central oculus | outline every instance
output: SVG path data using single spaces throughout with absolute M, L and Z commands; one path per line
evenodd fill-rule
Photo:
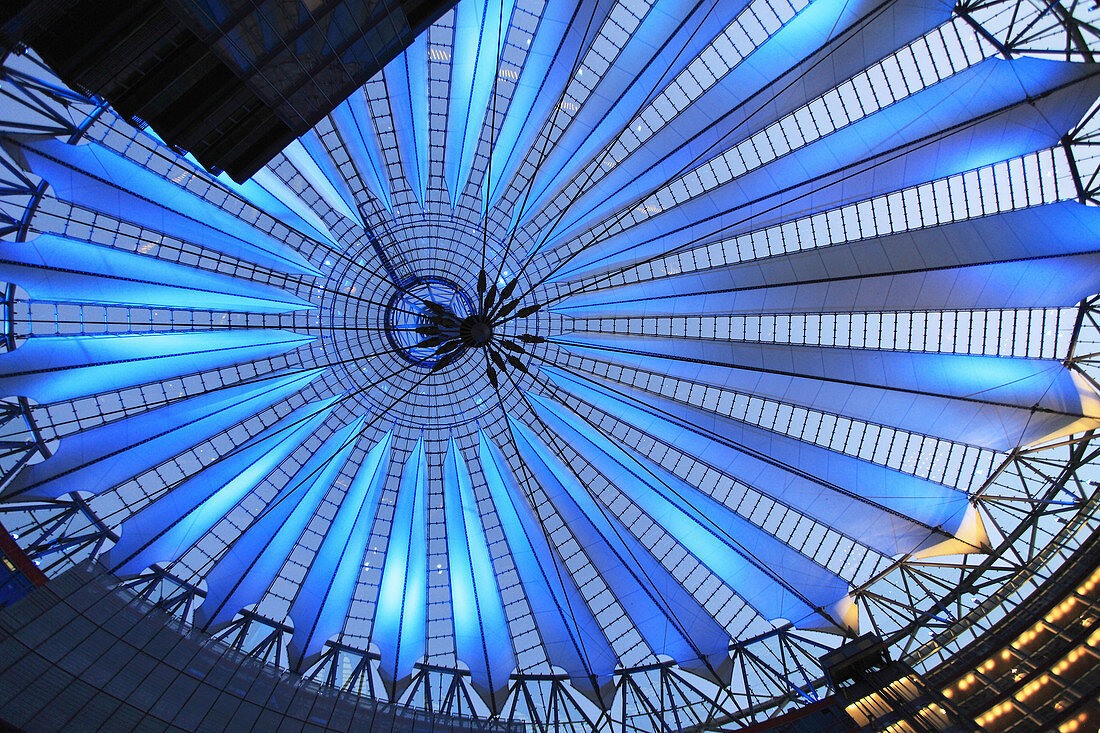
M 475 300 L 453 281 L 437 276 L 423 276 L 403 284 L 388 301 L 384 310 L 386 336 L 395 352 L 410 364 L 429 369 L 437 364 L 442 356 L 424 332 L 429 329 L 444 340 L 458 340 L 462 348 L 483 346 L 492 338 L 492 331 L 488 322 L 478 314 Z M 456 354 L 446 354 L 452 358 Z

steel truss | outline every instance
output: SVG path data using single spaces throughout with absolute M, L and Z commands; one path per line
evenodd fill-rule
M 1061 60 L 1091 62 L 1095 61 L 1100 34 L 1100 28 L 1086 16 L 1092 10 L 1091 3 L 1080 0 L 959 0 L 954 11 L 972 26 L 976 32 L 989 42 L 1005 57 L 1028 55 Z
M 839 643 L 839 638 L 786 626 L 731 645 L 728 676 L 715 680 L 688 673 L 672 662 L 618 670 L 604 697 L 589 698 L 564 675 L 513 675 L 503 699 L 487 702 L 471 687 L 468 671 L 421 664 L 401 690 L 390 690 L 378 674 L 378 655 L 331 641 L 306 668 L 291 671 L 307 682 L 341 695 L 362 696 L 389 706 L 409 706 L 425 713 L 478 718 L 470 729 L 494 730 L 517 724 L 534 731 L 728 731 L 822 698 L 828 692 L 818 657 Z M 919 669 L 932 669 L 1009 613 L 1098 525 L 1100 439 L 1091 431 L 1047 446 L 1012 451 L 972 497 L 989 533 L 991 546 L 986 554 L 929 558 L 903 557 L 853 591 L 864 626 L 888 641 L 892 654 Z M 1082 2 L 980 0 L 960 3 L 955 11 L 1006 56 L 1023 54 L 1092 62 L 1100 31 L 1082 18 Z M 0 504 L 0 521 L 19 532 L 21 545 L 49 576 L 98 556 L 119 538 L 77 492 L 63 500 Z M 105 110 L 103 103 L 65 89 L 31 54 L 6 59 L 0 77 L 5 112 L 15 119 L 0 122 L 1 133 L 53 135 L 75 142 Z M 287 647 L 292 630 L 285 623 L 245 611 L 204 641 L 284 670 L 288 665 Z M 191 623 L 204 592 L 158 567 L 136 577 L 119 580 L 117 590 L 132 602 Z M 0 487 L 26 464 L 50 454 L 26 399 L 0 404 Z M 0 150 L 0 235 L 23 242 L 48 185 L 27 176 Z M 1063 142 L 1082 203 L 1100 204 L 1097 105 Z M 1073 342 L 1064 362 L 1094 384 L 1100 371 L 1100 295 L 1080 303 Z M 17 290 L 8 285 L 4 298 L 5 349 L 15 348 Z
M 61 137 L 74 144 L 106 108 L 105 103 L 68 90 L 37 57 L 29 52 L 18 56 L 3 58 L 0 64 L 0 104 L 6 115 L 0 123 L 0 133 L 7 135 L 29 134 Z M 37 425 L 32 404 L 24 396 L 0 400 L 0 488 L 7 484 L 25 465 L 49 457 L 53 452 Z M 48 188 L 47 181 L 33 181 L 5 150 L 0 150 L 0 235 L 18 242 L 26 241 L 31 222 Z M 3 351 L 13 351 L 19 344 L 19 290 L 13 283 L 3 283 Z

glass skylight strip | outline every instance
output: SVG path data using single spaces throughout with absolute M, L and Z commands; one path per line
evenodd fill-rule
M 304 365 L 300 351 L 183 376 L 173 379 L 99 394 L 67 403 L 57 403 L 44 408 L 51 417 L 49 431 L 60 436 L 76 430 L 96 426 L 107 420 L 138 412 L 190 394 L 195 394 L 256 376 L 265 376 L 281 370 L 299 370 L 312 367 L 313 364 Z M 139 397 L 147 401 L 139 406 L 132 401 Z M 327 384 L 322 380 L 319 385 Z
M 330 415 L 316 431 L 310 434 L 264 479 L 206 533 L 196 541 L 188 553 L 180 556 L 178 563 L 182 567 L 201 576 L 209 572 L 211 562 L 216 562 L 221 555 L 264 510 L 292 480 L 297 472 L 301 469 L 340 424 Z
M 1078 194 L 1064 149 L 1056 146 L 977 169 L 939 179 L 721 241 L 676 253 L 626 269 L 609 277 L 600 277 L 584 289 L 593 290 L 786 254 L 939 225 L 1076 198 Z
M 500 446 L 514 477 L 540 520 L 548 538 L 571 575 L 596 620 L 603 629 L 609 643 L 620 659 L 630 658 L 635 660 L 645 658 L 649 653 L 644 641 L 629 619 L 621 604 L 596 570 L 556 510 L 541 486 L 536 482 L 516 452 L 514 443 Z M 528 426 L 542 439 L 552 441 L 553 436 L 548 434 L 532 413 Z
M 756 0 L 738 14 L 723 32 L 719 35 L 644 108 L 632 119 L 618 139 L 606 148 L 598 157 L 603 159 L 602 167 L 609 171 L 681 112 L 686 109 L 707 90 L 808 4 L 810 0 Z
M 344 464 L 331 484 L 331 489 L 324 494 L 313 516 L 300 536 L 293 544 L 278 572 L 261 598 L 267 614 L 271 618 L 280 619 L 287 613 L 301 589 L 302 580 L 315 560 L 319 548 L 328 530 L 327 518 L 334 516 L 352 479 L 350 473 L 365 453 L 358 445 L 351 449 L 352 463 Z M 245 500 L 251 500 L 248 508 L 254 518 L 267 506 L 254 495 Z
M 308 252 L 318 245 L 311 239 L 307 239 L 253 204 L 216 183 L 214 178 L 174 155 L 144 132 L 131 127 L 116 115 L 110 114 L 101 116 L 86 132 L 85 137 L 160 175 L 215 205 L 260 231 L 291 244 L 297 248 Z
M 164 234 L 153 229 L 141 227 L 92 210 L 51 197 L 48 192 L 36 215 L 32 232 L 46 232 L 108 245 L 215 272 L 287 288 L 291 293 L 298 289 L 298 280 L 289 274 L 275 272 L 251 263 L 198 246 L 188 241 Z
M 527 190 L 533 183 L 537 164 L 542 156 L 541 151 L 553 149 L 553 141 L 557 140 L 579 111 L 599 81 L 631 37 L 653 4 L 651 0 L 630 0 L 630 2 L 620 2 L 612 9 L 597 35 L 576 67 L 576 72 L 570 79 L 554 112 L 545 122 L 530 148 L 525 161 L 519 167 L 512 184 L 516 202 L 523 202 Z M 509 191 L 504 200 L 513 195 Z
M 613 364 L 600 360 L 572 355 L 568 363 L 579 372 L 611 377 L 620 382 L 779 433 L 923 478 L 955 486 L 960 476 L 972 475 L 974 467 L 987 468 L 994 452 L 972 448 L 952 441 L 780 401 Z
M 682 547 L 667 530 L 649 516 L 618 486 L 597 469 L 571 445 L 555 434 L 550 439 L 581 482 L 604 508 L 607 514 L 622 522 L 629 531 L 685 588 L 720 624 L 722 614 L 734 615 L 746 604 L 744 600 L 729 592 L 717 577 L 696 557 Z M 593 415 L 587 405 L 573 401 L 573 406 L 583 419 L 591 419 Z
M 891 560 L 824 524 L 781 503 L 752 487 L 729 483 L 729 495 L 725 503 L 750 522 L 780 538 L 784 538 L 793 547 L 833 572 L 855 584 L 859 584 L 890 564 Z
M 338 129 L 333 116 L 326 116 L 318 123 L 314 130 L 323 147 L 332 158 L 332 162 L 345 182 L 361 216 L 370 224 L 372 215 L 376 221 L 381 218 L 388 202 L 389 191 L 386 183 L 375 179 L 374 161 L 369 148 L 376 137 L 373 129 L 360 129 L 353 114 L 342 107 L 332 115 L 338 115 L 343 125 Z M 369 120 L 363 119 L 364 124 L 370 126 Z M 345 135 L 352 141 L 344 140 Z
M 587 404 L 570 400 L 580 414 L 608 435 L 613 436 L 624 444 L 631 446 L 675 475 L 689 482 L 758 526 L 769 530 L 779 539 L 802 551 L 820 564 L 842 577 L 852 577 L 842 574 L 843 563 L 833 556 L 832 547 L 825 545 L 819 548 L 797 546 L 800 541 L 796 535 L 779 533 L 762 522 L 764 515 L 756 508 L 760 500 L 746 501 L 743 497 L 764 496 L 746 485 L 709 466 L 701 457 L 689 454 L 656 436 L 652 436 Z M 827 531 L 837 538 L 843 537 L 842 533 L 829 529 L 822 523 L 768 497 L 767 507 L 780 506 L 792 516 L 802 518 L 805 528 L 820 527 L 821 534 Z M 860 553 L 880 557 L 878 553 L 860 544 Z
M 395 130 L 395 120 L 383 75 L 379 74 L 367 81 L 360 92 L 365 95 L 366 104 L 370 114 L 374 134 L 380 150 L 383 165 L 390 190 L 391 199 L 397 207 L 415 205 L 418 199 L 412 189 L 414 176 L 411 172 L 406 178 L 405 162 L 402 158 Z M 409 160 L 407 164 L 411 168 L 415 167 L 416 161 Z M 407 53 L 419 46 L 413 45 Z
M 561 188 L 553 199 L 541 206 L 535 220 L 544 231 L 552 230 L 561 214 L 588 189 L 599 182 L 641 144 L 687 108 L 719 80 L 723 78 L 759 45 L 769 38 L 807 4 L 799 0 L 793 0 L 794 5 L 787 5 L 784 0 L 777 0 L 774 7 L 764 0 L 758 2 L 741 11 L 731 23 L 702 48 L 694 58 L 687 57 L 677 66 L 685 69 L 660 90 L 650 90 L 658 95 L 620 131 L 616 128 L 617 138 L 607 143 L 601 150 L 590 150 L 590 158 L 570 180 L 560 182 Z M 702 44 L 709 39 L 699 39 Z
M 190 241 L 196 249 L 212 249 L 234 260 L 245 260 L 268 269 L 280 270 L 292 276 L 319 274 L 301 251 L 296 251 L 289 242 L 254 227 L 231 212 L 223 211 L 216 205 L 118 153 L 99 145 L 68 146 L 59 141 L 26 138 L 23 149 L 33 169 L 52 180 L 50 195 L 69 200 L 80 206 L 107 213 L 118 220 L 131 221 L 162 231 L 167 228 Z M 132 182 L 137 187 L 139 182 L 151 189 L 137 195 L 126 187 Z
M 1075 309 L 1028 309 L 800 314 L 765 314 L 687 317 L 640 317 L 576 319 L 571 325 L 574 331 L 655 336 L 712 338 L 753 342 L 885 350 L 1044 358 L 1059 358 L 1068 346 L 1074 326 Z
M 628 217 L 616 216 L 609 227 L 599 227 L 601 234 L 614 233 L 731 181 L 776 159 L 869 116 L 997 53 L 991 44 L 980 42 L 965 20 L 954 18 L 765 128 L 738 143 L 720 155 L 665 185 L 634 208 Z
M 273 425 L 292 410 L 314 401 L 320 396 L 318 389 L 330 396 L 331 388 L 322 385 L 326 375 L 317 379 L 305 390 L 291 395 L 285 400 L 252 416 L 223 432 L 193 446 L 187 447 L 172 459 L 119 485 L 116 489 L 91 497 L 89 503 L 109 526 L 115 527 L 128 516 L 146 506 L 150 501 L 163 495 L 168 488 L 222 456 L 230 455 L 252 438 Z M 346 417 L 347 413 L 338 408 L 334 413 L 340 417 Z M 90 414 L 91 410 L 84 406 L 85 411 Z M 253 510 L 258 511 L 261 504 Z

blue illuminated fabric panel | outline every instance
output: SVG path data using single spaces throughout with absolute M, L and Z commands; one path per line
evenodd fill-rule
M 751 486 L 890 555 L 912 552 L 937 544 L 950 537 L 961 524 L 969 503 L 964 492 L 840 453 L 676 401 L 632 388 L 611 387 L 598 380 L 585 379 L 554 369 L 546 372 L 569 392 L 652 435 L 657 435 L 675 445 L 692 446 L 692 451 L 726 475 Z
M 489 492 L 523 585 L 526 598 L 538 623 L 540 638 L 554 659 L 571 677 L 588 680 L 596 690 L 607 690 L 611 685 L 616 656 L 560 558 L 550 543 L 538 516 L 522 493 L 499 450 L 484 433 L 479 432 L 479 454 Z
M 192 308 L 198 305 L 210 310 L 268 313 L 276 313 L 315 308 L 312 304 L 280 289 L 185 266 L 138 254 L 49 234 L 43 234 L 30 241 L 18 243 L 0 242 L 0 279 L 23 287 L 33 299 L 42 301 L 87 302 L 148 307 Z
M 389 188 L 389 180 L 365 98 L 361 92 L 356 92 L 332 111 L 331 117 L 343 143 L 355 164 L 360 177 L 370 191 L 388 210 L 392 211 L 393 206 Z
M 310 659 L 320 652 L 326 640 L 339 632 L 343 625 L 364 563 L 364 555 L 376 514 L 390 456 L 392 437 L 392 431 L 371 449 L 361 464 L 326 533 L 325 538 L 311 564 L 290 612 L 295 629 L 292 641 L 292 651 L 301 658 Z
M 383 658 L 381 670 L 384 682 L 394 688 L 412 674 L 414 665 L 423 656 L 426 645 L 427 593 L 426 503 L 425 488 L 426 471 L 423 439 L 419 439 L 405 462 L 391 525 L 371 637 L 372 642 L 378 646 Z
M 1070 369 L 1054 360 L 742 342 L 696 338 L 669 338 L 662 341 L 630 336 L 576 334 L 560 338 L 563 344 L 622 365 L 819 409 L 1001 450 L 1035 443 L 1084 417 L 1098 417 L 1096 404 Z
M 765 617 L 772 620 L 785 619 L 807 629 L 833 625 L 844 631 L 852 620 L 843 616 L 850 607 L 847 583 L 707 495 L 645 459 L 636 458 L 613 443 L 593 427 L 557 403 L 531 395 L 537 414 L 564 440 L 589 457 L 592 465 L 613 485 Z
M 361 227 L 365 227 L 358 212 L 358 208 L 344 178 L 340 174 L 321 140 L 314 132 L 310 131 L 297 140 L 291 142 L 283 153 L 321 196 L 329 206 Z
M 0 354 L 0 393 L 25 395 L 41 403 L 53 402 L 170 378 L 250 360 L 281 354 L 298 348 L 312 341 L 312 337 L 281 330 L 241 330 L 179 332 L 136 335 L 50 336 L 31 337 L 14 351 Z
M 124 157 L 97 144 L 69 145 L 57 140 L 40 140 L 23 144 L 20 150 L 27 159 L 32 170 L 49 182 L 55 194 L 61 198 L 158 231 L 170 230 L 172 235 L 277 270 L 299 274 L 322 275 L 301 254 L 195 194 Z
M 411 183 L 414 195 L 422 206 L 427 203 L 427 189 L 429 164 L 428 113 L 428 59 L 427 34 L 422 34 L 415 39 L 405 51 L 397 55 L 384 71 L 387 94 L 395 121 L 394 127 L 405 173 Z
M 654 652 L 670 656 L 686 668 L 717 677 L 721 675 L 730 639 L 725 631 L 607 508 L 599 504 L 550 447 L 523 425 L 513 420 L 511 429 L 516 436 L 518 449 L 568 528 L 604 581 L 612 590 L 642 636 Z
M 833 88 L 838 79 L 845 79 L 950 18 L 952 9 L 949 3 L 900 0 L 884 6 L 874 0 L 815 0 L 783 25 L 696 99 L 694 103 L 664 125 L 601 178 L 585 189 L 566 215 L 545 235 L 548 241 L 560 241 L 579 226 L 590 224 L 645 196 L 728 147 L 729 143 L 752 135 L 773 120 L 790 113 L 811 98 Z
M 207 596 L 200 610 L 207 625 L 216 626 L 229 620 L 244 606 L 257 602 L 280 571 L 321 502 L 328 493 L 354 447 L 365 420 L 361 418 L 332 433 L 291 478 L 264 506 L 243 531 L 230 545 L 207 575 Z
M 473 685 L 487 697 L 495 697 L 506 690 L 508 677 L 516 665 L 510 644 L 504 643 L 510 636 L 487 540 L 465 460 L 452 438 L 449 444 L 444 465 L 443 490 L 448 542 L 448 567 L 455 632 L 456 652 L 470 665 Z
M 134 574 L 154 563 L 176 558 L 216 524 L 262 481 L 314 431 L 324 422 L 334 406 L 335 398 L 300 407 L 232 452 L 220 457 L 211 464 L 168 491 L 123 523 L 120 541 L 109 551 L 107 561 L 114 571 L 123 575 Z
M 689 244 L 707 243 L 755 229 L 986 165 L 1050 146 L 1085 113 L 1100 90 L 1100 80 L 1087 65 L 1019 57 L 1013 60 L 989 59 L 754 169 L 718 187 L 616 233 L 609 233 L 563 268 L 558 279 L 568 280 L 641 260 Z
M 467 183 L 481 134 L 485 111 L 489 109 L 491 95 L 495 92 L 500 60 L 516 0 L 488 0 L 484 4 L 477 2 L 460 2 L 455 9 L 454 49 L 452 58 L 448 118 L 453 123 L 448 125 L 444 176 L 450 196 L 452 209 L 456 206 L 460 195 Z
M 97 494 L 121 483 L 167 460 L 303 389 L 321 374 L 323 370 L 315 369 L 302 372 L 282 373 L 175 401 L 164 406 L 112 421 L 65 437 L 56 453 L 47 460 L 30 467 L 5 488 L 3 497 L 42 498 L 57 498 L 79 486 L 80 490 Z

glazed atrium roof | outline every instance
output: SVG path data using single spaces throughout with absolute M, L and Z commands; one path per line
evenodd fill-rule
M 1100 86 L 1090 9 L 1075 2 L 898 0 L 583 0 L 463 0 L 390 65 L 244 185 L 210 173 L 95 101 L 60 87 L 31 54 L 5 60 L 1 280 L 8 283 L 0 391 L 5 397 L 2 519 L 50 574 L 94 557 L 126 586 L 161 601 L 190 625 L 292 671 L 410 705 L 438 704 L 457 683 L 453 712 L 533 721 L 555 704 L 583 728 L 610 711 L 644 729 L 666 714 L 703 722 L 802 703 L 820 694 L 819 656 L 852 635 L 873 630 L 915 664 L 931 664 L 1013 608 L 1007 589 L 1022 536 L 1039 549 L 1074 523 L 1092 522 L 1094 485 L 1065 479 L 1074 452 L 1100 423 L 1100 397 L 1088 363 L 1097 349 L 1092 296 L 1100 291 L 1100 210 L 1093 205 L 1095 112 Z

